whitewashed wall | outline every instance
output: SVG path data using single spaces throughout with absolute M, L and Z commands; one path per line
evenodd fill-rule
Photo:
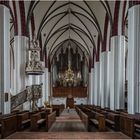
M 52 104 L 54 104 L 55 106 L 55 104 L 59 105 L 60 104 L 64 104 L 66 108 L 66 98 L 54 98 L 53 96 L 52 100 Z M 74 98 L 75 104 L 76 105 L 83 104 L 87 104 L 87 98 Z

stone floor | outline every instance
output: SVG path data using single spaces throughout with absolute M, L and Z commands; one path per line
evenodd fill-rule
M 79 140 L 86 139 L 131 139 L 122 133 L 120 132 L 17 132 L 13 134 L 6 138 L 7 139 L 55 139 L 59 140 L 64 139 L 81 139 Z
M 61 114 L 60 116 L 56 118 L 56 121 L 52 126 L 49 131 L 50 132 L 86 132 L 86 130 L 84 124 L 82 123 L 80 118 L 76 111 L 74 109 L 70 109 L 70 110 L 65 109 Z

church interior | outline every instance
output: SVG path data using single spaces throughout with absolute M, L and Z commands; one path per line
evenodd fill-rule
M 122 1 L 118 0 L 93 0 L 89 1 L 85 0 L 57 0 L 49 0 L 44 1 L 40 0 L 23 0 L 19 1 L 13 0 L 0 0 L 0 138 L 3 139 L 91 139 L 136 139 L 140 138 L 140 78 L 140 46 L 140 1 L 126 0 Z

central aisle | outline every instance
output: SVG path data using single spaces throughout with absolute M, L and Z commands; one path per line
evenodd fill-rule
M 79 116 L 75 110 L 76 109 L 64 109 L 64 110 L 59 117 L 56 118 L 56 121 L 52 126 L 49 131 L 50 132 L 86 132 L 86 129 L 84 125 L 81 121 Z

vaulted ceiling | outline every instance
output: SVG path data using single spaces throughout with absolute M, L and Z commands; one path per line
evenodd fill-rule
M 92 2 L 90 1 L 88 2 L 84 1 L 64 1 L 52 2 L 40 1 L 36 6 L 33 12 L 34 12 L 34 17 L 35 21 L 36 33 L 39 37 L 40 33 L 43 35 L 42 39 L 43 39 L 44 46 L 47 47 L 48 53 L 55 49 L 57 47 L 62 46 L 64 42 L 69 40 L 69 38 L 70 38 L 72 42 L 76 43 L 79 46 L 84 50 L 88 52 L 89 56 L 93 51 L 93 48 L 96 48 L 98 34 L 102 40 L 103 36 L 104 26 L 105 14 L 106 16 L 106 10 L 101 2 L 97 1 Z M 41 8 L 41 12 L 39 12 L 40 10 Z
M 69 42 L 73 45 L 78 47 L 90 57 L 92 60 L 94 56 L 93 53 L 99 55 L 100 52 L 105 45 L 106 44 L 108 48 L 106 50 L 109 48 L 109 41 L 112 34 L 112 29 L 115 34 L 115 29 L 117 30 L 116 33 L 121 32 L 122 28 L 122 19 L 126 18 L 128 6 L 128 2 L 124 1 L 116 2 L 118 1 L 80 1 L 68 0 L 70 1 L 64 0 L 66 1 L 25 1 L 20 4 L 22 2 L 15 2 L 15 7 L 11 0 L 11 8 L 15 16 L 15 10 L 17 17 L 17 24 L 21 23 L 18 27 L 18 32 L 23 29 L 24 31 L 24 25 L 26 26 L 26 29 L 30 38 L 32 38 L 34 31 L 38 39 L 42 38 L 41 39 L 42 48 L 43 52 L 47 53 L 47 56 L 54 55 L 56 50 Z M 25 15 L 20 13 L 23 12 L 24 9 Z M 25 22 L 24 20 L 25 17 Z

